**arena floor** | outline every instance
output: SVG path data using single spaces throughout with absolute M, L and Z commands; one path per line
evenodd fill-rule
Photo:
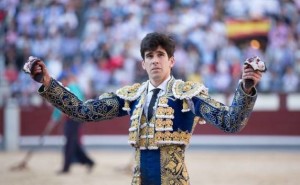
M 232 150 L 199 150 L 195 149 L 191 150 L 187 149 L 186 160 L 191 180 L 191 185 L 299 185 L 300 179 L 300 150 L 257 150 L 253 149 L 249 150 L 240 150 L 236 149 Z M 83 185 L 129 185 L 131 180 L 131 176 L 122 170 L 129 162 L 132 156 L 132 150 L 110 149 L 89 149 L 88 152 L 97 164 L 91 173 L 87 173 L 87 169 L 77 164 L 72 166 L 71 173 L 66 175 L 57 175 L 56 173 L 61 166 L 62 158 L 62 154 L 60 150 L 48 150 L 36 151 L 28 164 L 28 169 L 19 171 L 11 171 L 10 168 L 19 163 L 25 157 L 26 149 L 19 152 L 8 152 L 0 151 L 0 185 Z

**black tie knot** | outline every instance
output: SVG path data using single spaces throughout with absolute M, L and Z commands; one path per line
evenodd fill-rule
M 158 97 L 157 96 L 161 89 L 160 88 L 156 88 L 152 90 L 153 94 L 152 97 L 154 96 Z
M 156 102 L 157 96 L 161 89 L 157 88 L 156 88 L 152 90 L 153 93 L 149 104 L 148 111 L 148 120 L 150 120 L 152 118 L 153 114 L 153 110 L 155 102 Z

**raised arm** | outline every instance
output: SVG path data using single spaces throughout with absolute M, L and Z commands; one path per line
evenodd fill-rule
M 256 90 L 253 90 L 253 95 L 249 95 L 244 92 L 242 88 L 242 83 L 239 83 L 238 87 L 236 91 L 232 102 L 230 106 L 227 106 L 215 100 L 208 96 L 200 94 L 192 99 L 194 106 L 196 115 L 202 117 L 205 121 L 210 123 L 214 125 L 225 132 L 233 133 L 241 130 L 246 125 L 254 106 L 257 97 Z
M 73 119 L 76 120 L 85 122 L 86 121 L 97 121 L 109 119 L 116 117 L 127 115 L 127 112 L 122 110 L 122 105 L 124 104 L 124 100 L 118 98 L 115 94 L 111 93 L 106 93 L 97 99 L 89 100 L 85 102 L 81 101 L 80 99 L 61 84 L 57 81 L 51 78 L 44 62 L 39 59 L 33 57 L 28 60 L 24 67 L 25 72 L 30 73 L 31 77 L 38 82 L 43 84 L 38 91 L 40 95 L 57 108 L 59 109 Z M 43 75 L 39 82 L 35 77 L 38 75 Z M 31 62 L 35 60 L 36 61 L 33 66 Z
M 232 102 L 230 106 L 227 106 L 221 103 L 214 100 L 208 96 L 201 94 L 193 98 L 193 101 L 196 115 L 204 118 L 208 122 L 216 126 L 222 130 L 229 133 L 237 132 L 244 128 L 247 123 L 254 106 L 257 96 L 257 92 L 255 88 L 262 76 L 263 71 L 254 69 L 248 65 L 244 65 L 243 70 L 242 79 L 238 85 Z M 251 85 L 246 85 L 246 81 L 252 80 Z
M 82 121 L 97 121 L 110 119 L 121 116 L 127 115 L 127 112 L 122 110 L 122 106 L 124 103 L 122 99 L 118 98 L 115 94 L 111 93 L 106 93 L 97 99 L 93 99 L 83 102 L 76 97 L 73 93 L 69 91 L 63 86 L 55 80 L 51 79 L 48 87 L 46 88 L 44 85 L 40 87 L 38 91 L 40 95 L 53 105 L 59 109 L 70 117 L 75 120 Z

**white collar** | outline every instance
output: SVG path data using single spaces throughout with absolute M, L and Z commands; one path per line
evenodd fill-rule
M 172 78 L 171 77 L 170 75 L 168 78 L 161 83 L 158 87 L 154 87 L 149 80 L 148 91 L 148 93 L 152 91 L 153 89 L 158 88 L 162 90 L 162 92 L 166 92 L 167 86 L 168 81 Z

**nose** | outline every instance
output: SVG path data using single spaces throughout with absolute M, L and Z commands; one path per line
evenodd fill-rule
M 151 62 L 153 64 L 158 64 L 159 60 L 157 56 L 154 56 Z

